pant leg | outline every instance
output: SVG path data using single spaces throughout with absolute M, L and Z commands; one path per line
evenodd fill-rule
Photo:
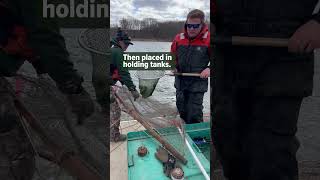
M 25 133 L 21 127 L 17 126 L 15 128 L 5 133 L 0 133 L 0 143 L 2 148 L 0 150 L 0 175 L 1 179 L 12 180 L 32 180 L 33 175 L 35 170 L 35 162 L 34 153 L 27 137 Z
M 35 167 L 35 163 L 34 154 L 30 142 L 21 126 L 19 121 L 19 117 L 14 105 L 13 100 L 7 89 L 8 83 L 0 76 L 0 175 L 1 179 L 12 180 L 31 180 L 34 172 Z
M 300 106 L 302 101 L 302 97 L 261 97 L 256 99 L 253 112 L 254 114 L 254 118 L 253 129 L 250 136 L 249 144 L 246 146 L 250 147 L 250 159 L 251 163 L 250 180 L 268 180 L 272 179 L 277 180 L 296 180 L 298 177 L 298 170 L 296 157 L 296 153 L 300 144 L 295 136 L 297 129 L 297 123 Z
M 246 67 L 236 67 L 238 62 L 238 56 L 225 57 L 225 55 L 230 54 L 229 49 L 218 49 L 216 48 L 214 53 L 216 57 L 215 66 L 215 75 L 211 79 L 212 94 L 213 96 L 211 108 L 212 108 L 212 125 L 211 130 L 212 140 L 216 150 L 218 158 L 222 166 L 224 175 L 226 177 L 230 180 L 248 179 L 249 175 L 249 166 L 244 153 L 244 148 L 243 141 L 247 133 L 250 122 L 248 118 L 250 113 L 251 96 L 249 90 L 244 88 L 250 88 L 244 85 L 246 74 L 242 75 L 240 74 L 246 70 Z
M 114 101 L 114 102 L 110 104 L 110 139 L 113 139 L 120 135 L 120 128 L 119 130 L 120 125 L 121 109 L 117 101 Z
M 297 122 L 301 104 L 303 98 L 312 94 L 313 76 L 313 57 L 308 56 L 294 56 L 289 59 L 278 58 L 277 60 L 270 63 L 264 68 L 257 80 L 255 87 L 255 99 L 252 112 L 253 121 L 251 134 L 248 141 L 249 143 L 247 147 L 251 147 L 249 151 L 251 162 L 250 180 L 263 180 L 267 179 L 284 180 L 294 180 L 298 178 L 298 171 L 296 155 L 299 145 L 297 138 L 295 137 L 297 129 Z
M 108 81 L 109 69 L 107 65 L 108 61 L 106 60 L 106 56 L 102 55 L 92 55 L 92 64 L 93 68 L 92 77 L 92 82 L 95 90 L 96 98 L 98 102 L 102 108 L 108 107 L 109 100 L 108 89 Z
M 188 114 L 186 120 L 186 122 L 191 124 L 192 123 L 198 123 L 203 122 L 203 101 L 204 93 L 202 92 L 185 92 L 188 93 L 188 98 L 189 96 L 187 103 L 187 110 Z
M 186 93 L 184 92 L 186 91 L 181 90 L 177 90 L 176 93 L 176 104 L 178 111 L 180 115 L 180 118 L 184 120 L 185 121 L 187 121 L 188 114 L 187 107 L 187 103 L 188 97 Z
M 5 87 L 7 83 L 4 82 L 4 79 L 1 79 L 3 77 L 0 77 L 0 128 L 0 132 L 5 132 L 10 130 L 14 128 L 17 124 L 17 120 L 19 117 L 15 109 L 13 99 L 9 93 L 8 92 L 7 88 Z
M 231 180 L 248 179 L 249 175 L 249 166 L 246 153 L 245 152 L 244 141 L 247 135 L 248 130 L 249 132 L 250 122 L 249 117 L 251 105 L 250 104 L 252 100 L 249 90 L 241 89 L 236 86 L 237 81 L 235 81 L 234 84 L 228 84 L 231 86 L 219 90 L 219 87 L 214 87 L 215 91 L 214 93 L 213 108 L 212 127 L 211 131 L 215 147 L 224 172 L 224 176 Z
M 224 174 L 229 180 L 248 179 L 249 175 L 249 167 L 248 156 L 245 151 L 245 143 L 248 131 L 250 126 L 249 111 L 249 102 L 251 101 L 249 96 L 247 97 L 243 94 L 239 93 L 238 96 L 234 94 L 227 96 L 220 96 L 219 98 L 215 98 L 215 104 L 213 110 L 212 128 L 211 132 L 212 134 L 213 140 L 218 156 L 223 168 Z M 241 100 L 246 99 L 245 102 Z

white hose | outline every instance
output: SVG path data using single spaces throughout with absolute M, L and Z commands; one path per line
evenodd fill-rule
M 206 180 L 210 180 L 210 178 L 207 173 L 203 166 L 202 165 L 200 161 L 193 150 L 186 137 L 184 137 L 185 142 L 196 163 L 199 168 L 206 179 Z M 183 138 L 183 134 L 181 129 L 179 127 L 178 129 L 179 131 Z

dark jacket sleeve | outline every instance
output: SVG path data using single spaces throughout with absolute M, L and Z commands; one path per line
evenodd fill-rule
M 316 20 L 319 24 L 320 22 L 320 12 L 319 12 L 315 14 L 314 14 L 312 19 Z
M 120 50 L 117 50 L 115 58 L 116 58 L 115 60 L 116 66 L 118 70 L 120 77 L 120 81 L 121 83 L 126 85 L 127 86 L 129 90 L 135 90 L 136 87 L 133 82 L 130 74 L 127 68 L 124 68 L 122 62 L 123 64 L 123 52 L 118 48 Z
M 69 54 L 66 49 L 65 41 L 62 35 L 60 34 L 58 25 L 52 22 L 47 21 L 43 18 L 42 9 L 42 1 L 35 1 L 15 0 L 14 3 L 17 3 L 13 6 L 17 8 L 16 12 L 18 16 L 22 18 L 22 22 L 25 26 L 28 32 L 28 43 L 35 53 L 39 57 L 41 65 L 57 84 L 61 84 L 73 82 L 78 84 L 80 87 L 82 79 L 81 78 L 73 67 L 73 63 L 69 60 Z
M 313 11 L 319 11 L 317 12 L 312 12 L 315 14 L 312 15 L 312 19 L 318 21 L 316 22 L 320 23 L 320 1 L 318 0 L 314 0 L 316 1 L 315 10 Z

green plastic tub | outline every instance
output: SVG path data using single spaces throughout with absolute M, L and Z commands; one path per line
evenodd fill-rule
M 153 138 L 144 131 L 140 131 L 138 132 L 130 132 L 128 135 L 127 153 L 128 165 L 128 180 L 171 180 L 163 172 L 163 165 L 155 156 L 156 149 L 159 147 L 159 143 Z M 210 126 L 208 122 L 202 123 L 186 125 L 185 130 L 186 130 L 187 138 L 197 156 L 209 175 L 210 175 Z M 171 144 L 180 150 L 183 149 L 184 155 L 188 162 L 186 165 L 184 165 L 178 161 L 178 164 L 181 165 L 185 175 L 185 180 L 205 180 L 203 175 L 193 159 L 191 154 L 188 150 L 186 146 L 181 147 L 182 138 L 177 132 L 176 128 L 163 128 L 157 130 L 160 134 L 170 141 Z M 148 154 L 143 157 L 138 156 L 137 149 L 142 145 L 148 148 Z M 204 139 L 207 141 L 199 141 L 199 139 Z M 175 139 L 177 139 L 177 143 L 174 143 Z M 197 139 L 197 143 L 193 140 Z

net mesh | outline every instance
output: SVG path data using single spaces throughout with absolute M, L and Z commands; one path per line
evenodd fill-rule
M 150 97 L 154 91 L 158 83 L 159 79 L 165 75 L 165 71 L 155 70 L 149 70 L 145 71 L 141 70 L 143 71 L 136 71 L 136 76 L 139 80 L 139 89 L 142 96 L 144 98 Z
M 81 47 L 89 51 L 90 52 L 97 53 L 95 54 L 108 55 L 109 53 L 110 41 L 109 30 L 105 28 L 103 29 L 87 29 L 81 32 L 81 33 L 78 38 L 78 41 Z
M 122 109 L 127 112 L 133 110 L 139 113 L 148 124 L 151 125 L 154 130 L 165 140 L 171 145 L 176 148 L 176 149 L 180 154 L 185 155 L 186 151 L 186 148 L 184 140 L 185 136 L 184 126 L 185 126 L 184 122 L 179 116 L 176 108 L 171 106 L 168 104 L 163 104 L 157 101 L 150 98 L 144 99 L 145 98 L 140 98 L 135 101 L 133 100 L 127 87 L 123 86 L 116 86 L 115 91 L 121 100 L 118 104 L 123 104 Z M 160 128 L 165 128 L 165 130 L 161 130 Z M 154 142 L 158 143 L 157 141 Z
M 106 127 L 100 125 L 106 123 L 103 117 L 99 116 L 98 112 L 95 112 L 94 119 L 88 119 L 83 126 L 77 125 L 77 119 L 75 115 L 71 113 L 71 109 L 64 95 L 59 91 L 54 82 L 49 76 L 44 75 L 39 78 L 32 76 L 20 75 L 15 78 L 7 78 L 13 87 L 16 87 L 16 92 L 24 104 L 28 109 L 43 126 L 51 139 L 59 139 L 59 143 L 67 150 L 73 151 L 80 155 L 88 166 L 90 168 L 94 169 L 99 172 L 100 176 L 106 177 L 105 162 L 107 149 L 107 145 L 105 141 L 106 137 Z M 45 145 L 31 128 L 29 128 L 33 140 L 36 144 L 36 149 L 40 151 L 47 151 Z
M 109 31 L 106 29 L 87 29 L 83 31 L 82 31 L 78 38 L 78 41 L 81 47 L 85 49 L 90 52 L 93 57 L 94 58 L 105 58 L 106 60 L 110 57 L 110 53 L 109 49 L 110 45 L 110 38 Z M 140 94 L 145 98 L 152 96 L 152 92 L 153 93 L 160 78 L 164 76 L 165 71 L 153 70 L 150 70 L 146 71 L 136 71 L 136 76 L 139 80 L 139 86 Z M 92 61 L 95 62 L 94 60 Z

